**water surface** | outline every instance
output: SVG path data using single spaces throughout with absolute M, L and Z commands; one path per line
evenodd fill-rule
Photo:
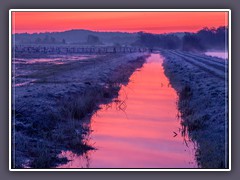
M 88 141 L 92 145 L 97 149 L 93 151 L 89 151 L 81 157 L 69 151 L 62 152 L 61 156 L 66 157 L 71 161 L 64 165 L 59 166 L 59 168 L 197 168 L 194 156 L 195 151 L 193 142 L 188 141 L 188 137 L 182 138 L 181 131 L 180 121 L 177 117 L 178 112 L 176 102 L 178 98 L 176 92 L 171 86 L 167 77 L 165 76 L 162 64 L 163 58 L 157 54 L 152 54 L 142 68 L 138 70 L 130 77 L 130 81 L 128 85 L 121 88 L 118 99 L 114 103 L 106 105 L 102 105 L 102 109 L 97 112 L 92 118 L 91 125 L 92 132 Z
M 13 58 L 13 63 L 18 64 L 34 64 L 39 63 L 56 64 L 65 64 L 74 61 L 88 60 L 87 59 L 98 57 L 95 55 L 52 55 L 47 58 Z
M 227 58 L 228 60 L 228 52 L 222 51 L 218 51 L 214 52 L 206 52 L 205 54 L 209 56 L 221 58 L 226 60 Z

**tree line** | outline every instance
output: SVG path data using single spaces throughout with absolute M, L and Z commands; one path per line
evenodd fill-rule
M 209 50 L 225 50 L 228 45 L 228 28 L 226 27 L 221 27 L 217 28 L 204 28 L 202 29 L 196 33 L 186 33 L 181 37 L 178 36 L 174 34 L 160 34 L 160 35 L 141 32 L 138 33 L 138 40 L 134 44 L 145 46 L 152 48 L 174 49 L 178 49 L 186 51 L 199 51 L 203 52 Z

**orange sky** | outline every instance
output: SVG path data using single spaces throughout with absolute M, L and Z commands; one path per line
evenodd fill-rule
M 227 12 L 12 12 L 12 23 L 13 33 L 22 33 L 26 32 L 31 33 L 40 32 L 44 32 L 63 31 L 73 29 L 85 29 L 99 31 L 110 31 L 133 32 L 143 31 L 153 33 L 182 32 L 184 31 L 193 32 L 197 31 L 204 27 L 211 27 L 228 26 L 228 21 Z

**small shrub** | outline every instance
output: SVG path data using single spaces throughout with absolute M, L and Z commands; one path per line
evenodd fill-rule
M 183 89 L 181 91 L 179 96 L 180 100 L 180 101 L 185 100 L 187 100 L 191 98 L 193 94 L 191 87 L 189 85 L 185 85 Z

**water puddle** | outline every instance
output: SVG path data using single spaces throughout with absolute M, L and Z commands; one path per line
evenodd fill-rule
M 66 164 L 60 166 L 57 168 L 197 168 L 197 164 L 195 160 L 195 151 L 194 144 L 185 137 L 181 137 L 181 128 L 180 121 L 177 117 L 178 112 L 176 102 L 178 98 L 176 92 L 171 86 L 168 79 L 165 75 L 162 65 L 163 58 L 158 54 L 152 54 L 142 68 L 138 70 L 130 77 L 130 81 L 128 85 L 121 88 L 118 99 L 113 103 L 107 105 L 103 105 L 101 109 L 92 117 L 91 126 L 92 132 L 88 141 L 89 144 L 94 146 L 97 150 L 89 151 L 81 157 L 69 151 L 65 151 L 59 156 L 67 157 L 70 161 Z
M 53 55 L 49 58 L 29 58 L 31 59 L 15 58 L 13 59 L 13 63 L 18 64 L 33 64 L 40 63 L 57 64 L 55 65 L 61 64 L 65 64 L 73 61 L 77 61 L 86 60 L 97 57 L 96 55 L 81 55 L 83 56 L 75 55 Z
M 228 52 L 221 51 L 223 52 L 220 51 L 216 52 L 218 51 L 214 52 L 207 52 L 204 54 L 210 56 L 220 58 L 225 60 L 228 59 Z
M 36 80 L 37 79 L 32 79 L 34 80 L 31 80 L 23 82 L 15 83 L 17 82 L 13 83 L 14 84 L 13 87 L 18 87 L 28 85 L 35 82 Z

